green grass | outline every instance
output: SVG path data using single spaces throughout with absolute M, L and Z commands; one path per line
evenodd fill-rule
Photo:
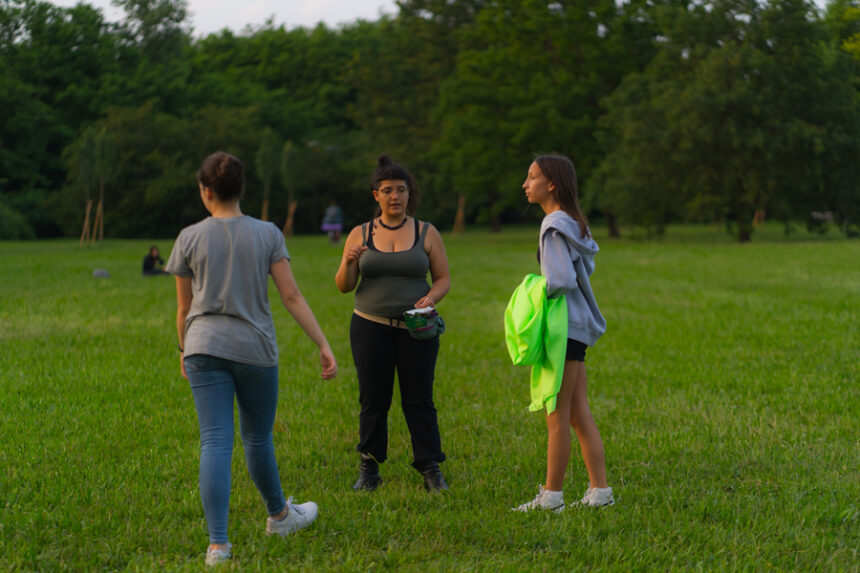
M 860 389 L 860 242 L 798 233 L 785 240 L 776 226 L 758 232 L 752 244 L 738 245 L 716 228 L 673 227 L 662 241 L 610 240 L 601 234 L 594 288 L 610 329 L 588 355 L 590 402 L 605 442 L 608 472 L 618 503 L 606 511 L 569 510 L 563 514 L 513 514 L 508 508 L 531 498 L 544 477 L 546 436 L 542 415 L 528 412 L 527 369 L 511 366 L 503 343 L 502 310 L 524 273 L 536 271 L 536 227 L 446 238 L 453 278 L 452 292 L 439 308 L 447 321 L 437 372 L 436 394 L 450 493 L 426 495 L 411 462 L 408 433 L 398 406 L 390 414 L 390 459 L 382 468 L 386 484 L 372 495 L 357 495 L 349 489 L 357 472 L 357 386 L 347 339 L 352 296 L 337 293 L 332 280 L 341 253 L 316 236 L 288 240 L 298 281 L 334 347 L 341 369 L 336 381 L 319 381 L 314 350 L 283 308 L 274 309 L 281 351 L 281 392 L 275 439 L 286 494 L 319 502 L 320 518 L 310 529 L 285 539 L 264 536 L 264 508 L 245 470 L 238 440 L 235 453 L 230 533 L 235 555 L 227 570 L 587 570 L 795 570 L 858 571 L 860 539 Z M 79 248 L 74 240 L 0 244 L 0 569 L 17 571 L 201 570 L 207 537 L 196 485 L 198 454 L 196 418 L 187 382 L 180 378 L 174 326 L 175 290 L 171 277 L 140 278 L 140 262 L 151 241 L 107 241 L 93 248 Z M 574 454 L 565 484 L 568 501 L 580 496 L 588 480 L 580 456 Z M 92 278 L 95 267 L 110 270 L 110 279 Z M 157 243 L 167 255 L 170 240 Z

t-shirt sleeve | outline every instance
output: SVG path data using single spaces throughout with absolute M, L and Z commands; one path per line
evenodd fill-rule
M 187 258 L 184 252 L 183 245 L 184 245 L 183 236 L 181 232 L 174 244 L 165 269 L 168 272 L 174 275 L 183 277 L 192 276 L 191 270 L 187 263 Z
M 274 224 L 271 224 L 272 234 L 272 248 L 270 257 L 269 266 L 274 264 L 285 258 L 290 260 L 290 256 L 286 247 L 283 234 L 281 232 Z
M 574 261 L 581 256 L 575 249 L 569 248 L 568 243 L 562 234 L 551 228 L 545 233 L 541 249 L 541 272 L 546 279 L 547 297 L 554 298 L 563 294 L 565 290 L 571 290 L 578 287 Z

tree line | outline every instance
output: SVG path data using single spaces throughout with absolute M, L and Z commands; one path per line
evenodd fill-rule
M 39 0 L 0 0 L 0 238 L 70 236 L 102 234 L 112 237 L 168 237 L 205 214 L 197 198 L 194 173 L 202 158 L 214 150 L 228 151 L 243 159 L 249 176 L 244 211 L 282 225 L 286 232 L 316 232 L 324 209 L 332 199 L 342 206 L 351 225 L 373 214 L 367 178 L 382 152 L 414 171 L 424 196 L 419 214 L 445 229 L 457 221 L 493 227 L 540 216 L 526 209 L 520 183 L 535 153 L 556 151 L 572 157 L 578 169 L 581 201 L 592 219 L 605 221 L 614 236 L 633 227 L 660 234 L 672 221 L 721 222 L 742 242 L 751 238 L 758 215 L 822 231 L 832 224 L 851 237 L 860 231 L 860 6 L 856 0 L 832 0 L 823 11 L 803 0 L 627 0 L 401 0 L 396 15 L 342 26 L 286 29 L 273 24 L 194 37 L 184 0 L 113 0 L 126 16 L 114 24 L 86 2 L 64 9 Z

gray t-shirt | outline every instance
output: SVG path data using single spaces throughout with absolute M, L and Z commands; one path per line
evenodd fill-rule
M 165 269 L 173 275 L 192 277 L 192 303 L 186 322 L 184 355 L 205 354 L 258 366 L 275 366 L 279 362 L 274 324 L 268 301 L 268 278 L 271 265 L 289 256 L 281 232 L 274 224 L 246 216 L 230 218 L 207 218 L 182 230 L 176 241 Z

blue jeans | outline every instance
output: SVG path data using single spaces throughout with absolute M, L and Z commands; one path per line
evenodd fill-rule
M 238 403 L 241 436 L 244 446 L 246 464 L 251 477 L 265 502 L 269 516 L 279 513 L 286 506 L 274 453 L 272 432 L 275 418 L 278 393 L 278 368 L 254 366 L 207 355 L 198 354 L 185 357 L 184 361 L 197 411 L 200 430 L 201 452 L 199 474 L 199 488 L 209 531 L 210 543 L 217 544 L 227 543 L 228 512 L 231 480 L 231 462 L 234 437 L 233 405 L 235 396 Z

